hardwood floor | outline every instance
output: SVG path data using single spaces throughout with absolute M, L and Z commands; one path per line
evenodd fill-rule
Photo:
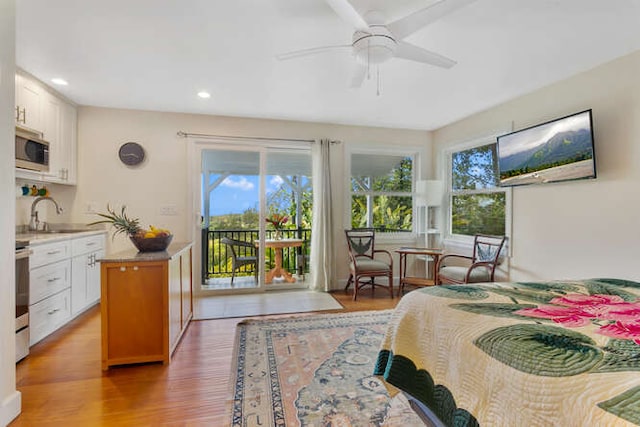
M 226 405 L 235 327 L 242 318 L 195 321 L 191 323 L 176 351 L 170 365 L 152 364 L 112 368 L 104 373 L 101 369 L 100 309 L 95 307 L 33 347 L 29 356 L 17 365 L 17 387 L 22 393 L 22 414 L 9 426 L 156 426 L 160 425 L 183 426 L 222 426 L 227 416 Z M 358 301 L 353 302 L 350 294 L 339 291 L 332 294 L 340 301 L 346 311 L 378 310 L 394 308 L 399 298 L 390 299 L 387 293 L 380 290 L 373 297 L 368 289 L 358 294 Z

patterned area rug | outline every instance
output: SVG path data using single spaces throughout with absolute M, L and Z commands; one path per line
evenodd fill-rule
M 233 400 L 229 422 L 232 427 L 257 426 L 281 427 L 304 426 L 367 426 L 406 427 L 423 425 L 400 393 L 391 399 L 381 380 L 372 375 L 378 351 L 392 310 L 303 316 L 269 320 L 248 320 L 239 324 L 236 335 L 234 363 L 231 382 Z

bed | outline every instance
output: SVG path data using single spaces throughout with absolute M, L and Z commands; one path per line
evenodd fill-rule
M 605 426 L 640 425 L 640 283 L 615 279 L 590 279 L 577 281 L 495 283 L 438 286 L 416 290 L 405 295 L 396 308 L 379 353 L 375 371 L 385 382 L 392 394 L 400 391 L 406 394 L 419 414 L 430 424 L 464 426 Z

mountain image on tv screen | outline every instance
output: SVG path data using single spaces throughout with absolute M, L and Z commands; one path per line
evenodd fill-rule
M 591 110 L 584 112 L 499 137 L 498 142 L 498 160 L 501 185 L 508 186 L 562 181 L 595 177 L 595 168 L 591 119 Z

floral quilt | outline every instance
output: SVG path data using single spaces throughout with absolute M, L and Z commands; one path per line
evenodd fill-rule
M 481 425 L 490 426 L 609 426 L 640 425 L 640 283 L 616 279 L 591 279 L 578 281 L 526 282 L 439 286 L 416 290 L 406 295 L 395 310 L 379 352 L 375 373 L 383 378 L 391 391 L 403 390 L 429 407 L 444 425 L 469 426 Z

